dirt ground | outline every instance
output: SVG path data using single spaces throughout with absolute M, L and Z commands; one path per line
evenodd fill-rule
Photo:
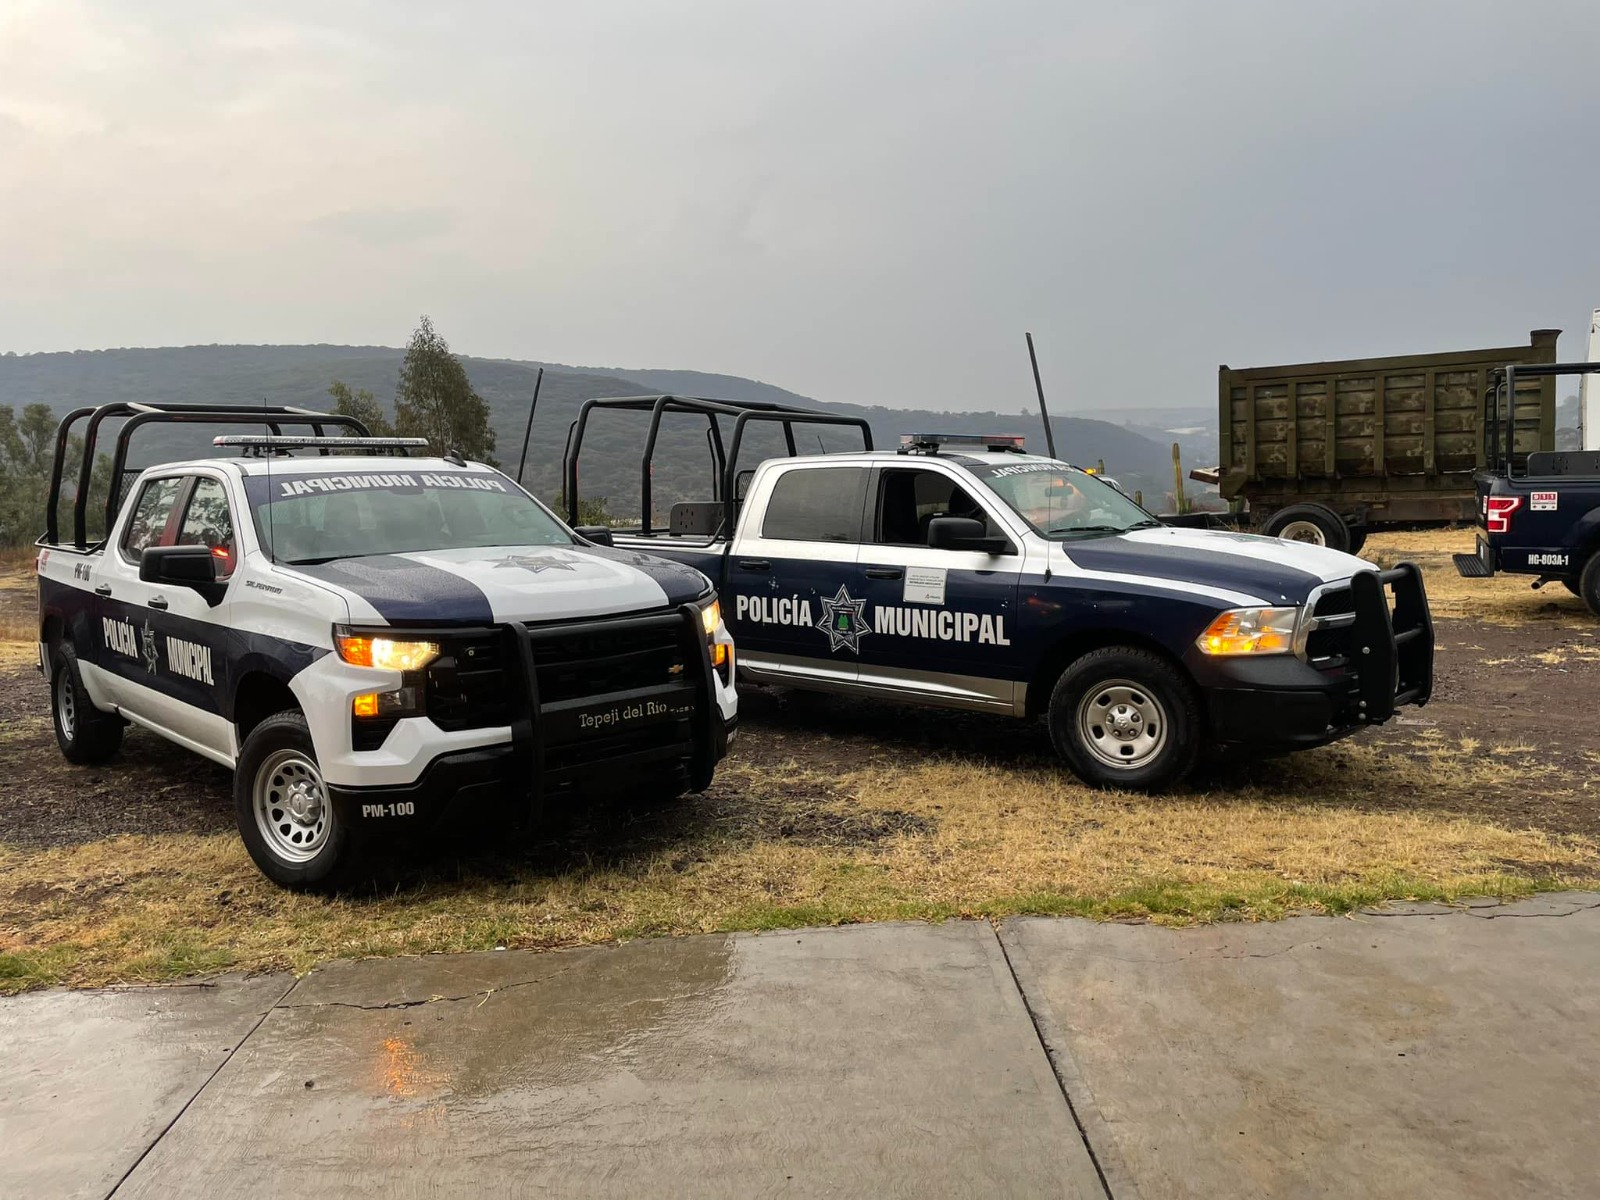
M 1600 709 L 1588 702 L 1600 680 L 1600 626 L 1573 598 L 1499 578 L 1477 593 L 1440 574 L 1454 537 L 1374 550 L 1424 560 L 1438 621 L 1435 700 L 1337 744 L 1272 760 L 1213 762 L 1173 793 L 1152 797 L 1090 791 L 1059 766 L 1042 724 L 781 691 L 744 690 L 741 736 L 708 792 L 656 810 L 611 803 L 584 808 L 558 837 L 546 831 L 508 839 L 466 833 L 382 860 L 380 878 L 333 899 L 282 892 L 254 871 L 233 828 L 230 773 L 134 727 L 114 762 L 95 769 L 68 766 L 55 746 L 44 685 L 33 664 L 31 579 L 0 569 L 0 990 L 177 978 L 226 969 L 306 969 L 329 958 L 583 944 L 642 936 L 897 919 L 1059 914 L 1178 922 L 1273 918 L 1298 910 L 1340 912 L 1389 899 L 1445 899 L 1591 886 L 1600 880 Z
M 1366 799 L 1373 811 L 1425 809 L 1555 833 L 1600 834 L 1600 706 L 1587 702 L 1600 692 L 1600 627 L 1568 596 L 1530 603 L 1523 624 L 1445 618 L 1438 621 L 1435 696 L 1425 709 L 1409 709 L 1381 730 L 1355 735 L 1392 759 L 1470 758 L 1482 766 L 1439 788 L 1401 782 Z M 874 840 L 896 824 L 893 814 L 851 822 L 818 817 L 815 804 L 839 799 L 821 779 L 874 766 L 887 769 L 933 757 L 1036 770 L 1055 770 L 1058 763 L 1042 724 L 778 690 L 746 689 L 742 695 L 742 734 L 727 764 L 777 779 L 777 796 L 761 800 L 773 811 L 745 812 L 737 789 L 718 785 L 702 801 L 706 819 L 807 841 Z M 129 728 L 120 757 L 107 767 L 83 770 L 64 763 L 54 744 L 46 693 L 28 647 L 14 642 L 0 659 L 0 843 L 30 847 L 83 843 L 119 834 L 213 833 L 232 829 L 231 773 L 138 728 Z M 1194 780 L 1199 790 L 1270 787 L 1284 777 L 1283 760 L 1211 765 Z M 0 581 L 0 629 L 21 630 L 31 619 L 33 596 L 15 573 Z

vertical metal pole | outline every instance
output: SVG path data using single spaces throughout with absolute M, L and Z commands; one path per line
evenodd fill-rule
M 1056 457 L 1051 424 L 1047 409 L 1033 339 L 1030 331 L 1025 335 L 1042 418 L 1044 422 L 1048 456 L 1052 459 Z
M 538 370 L 535 388 L 530 406 L 516 480 L 518 484 L 522 484 L 524 468 L 531 435 L 531 428 L 539 394 L 542 385 L 543 367 Z

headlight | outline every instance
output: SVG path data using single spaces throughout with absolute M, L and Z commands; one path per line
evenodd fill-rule
M 703 627 L 708 638 L 714 637 L 721 620 L 720 600 L 715 599 L 701 610 Z
M 1298 607 L 1238 609 L 1222 613 L 1206 628 L 1197 641 L 1198 647 L 1207 654 L 1223 656 L 1234 655 L 1281 653 L 1291 651 L 1299 612 Z
M 356 666 L 371 667 L 407 672 L 420 670 L 436 659 L 442 653 L 439 644 L 427 641 L 404 640 L 336 630 L 334 640 L 337 651 L 342 660 Z

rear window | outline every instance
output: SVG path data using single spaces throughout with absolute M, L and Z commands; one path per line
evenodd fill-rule
M 833 542 L 854 542 L 859 541 L 868 472 L 865 467 L 792 468 L 780 476 L 773 490 L 763 521 L 762 536 L 769 539 Z

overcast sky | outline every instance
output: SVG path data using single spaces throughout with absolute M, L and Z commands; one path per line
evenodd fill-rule
M 1600 14 L 1597 0 L 995 3 L 749 0 L 429 3 L 0 0 L 0 351 L 228 342 L 401 343 L 424 311 L 459 352 L 602 365 L 689 368 L 754 376 L 825 400 L 1014 411 L 1033 404 L 1022 331 L 1034 331 L 1052 400 L 1062 409 L 1111 413 L 1121 405 L 1214 403 L 1216 367 L 1522 343 L 1531 327 L 1564 327 L 1563 357 L 1581 358 L 1589 310 L 1600 304 Z

